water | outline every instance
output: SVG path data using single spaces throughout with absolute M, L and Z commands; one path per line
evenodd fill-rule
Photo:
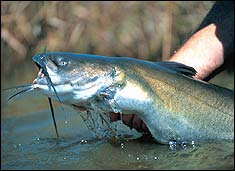
M 104 138 L 98 139 L 89 131 L 78 113 L 69 108 L 65 107 L 66 117 L 60 106 L 55 107 L 55 113 L 58 129 L 61 139 L 58 143 L 47 99 L 43 97 L 31 95 L 12 102 L 8 105 L 3 104 L 1 123 L 1 169 L 86 169 L 234 169 L 234 143 L 228 142 L 217 142 L 200 144 L 196 142 L 185 145 L 177 145 L 172 142 L 168 145 L 161 145 L 149 140 L 142 138 L 136 138 L 140 135 L 126 127 L 121 128 L 126 132 L 128 138 L 122 139 L 110 139 Z M 45 101 L 45 105 L 41 104 Z

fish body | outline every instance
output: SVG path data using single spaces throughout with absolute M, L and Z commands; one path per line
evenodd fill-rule
M 195 80 L 189 76 L 195 74 L 193 69 L 182 64 L 171 62 L 153 62 L 124 57 L 110 57 L 82 54 L 55 52 L 49 52 L 41 54 L 34 55 L 33 59 L 38 66 L 42 69 L 34 83 L 34 89 L 38 90 L 47 96 L 66 104 L 76 106 L 83 107 L 87 109 L 97 107 L 101 109 L 105 112 L 112 112 L 126 114 L 137 114 L 145 123 L 155 140 L 162 144 L 166 144 L 170 141 L 174 140 L 180 142 L 202 141 L 213 140 L 234 140 L 234 91 L 224 88 L 203 81 Z M 53 84 L 54 88 L 48 85 L 49 79 L 44 75 L 49 75 L 51 84 Z

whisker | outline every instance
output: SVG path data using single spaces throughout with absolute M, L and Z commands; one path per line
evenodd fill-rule
M 31 86 L 30 88 L 26 89 L 25 89 L 14 94 L 8 98 L 8 102 L 9 101 L 14 97 L 22 93 L 27 92 L 34 90 Z
M 48 98 L 49 102 L 52 115 L 53 120 L 56 133 L 57 137 L 57 139 L 58 141 L 60 137 L 59 136 L 56 123 L 54 112 L 52 103 L 51 98 Z
M 53 84 L 47 71 L 45 67 L 42 67 L 43 70 L 45 75 L 46 75 L 47 83 L 48 81 L 48 86 L 52 87 L 55 94 L 58 99 L 59 103 L 60 102 L 63 112 L 64 110 L 64 109 L 62 105 L 62 103 Z M 57 142 L 59 142 L 59 138 L 60 139 L 56 123 L 54 112 L 52 103 L 51 98 L 48 97 L 50 107 L 52 115 L 53 120 L 56 133 L 57 137 Z
M 47 80 L 50 86 L 51 87 L 52 87 L 54 91 L 56 96 L 61 104 L 63 103 L 61 101 L 54 86 L 53 85 L 53 84 L 47 71 L 44 69 L 44 70 L 46 77 Z
M 12 87 L 7 88 L 3 89 L 4 91 L 13 89 L 17 89 L 28 88 L 33 88 L 33 84 L 27 84 L 25 85 L 24 85 Z

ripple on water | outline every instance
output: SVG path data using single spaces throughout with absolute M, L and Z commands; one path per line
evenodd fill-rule
M 5 119 L 1 118 L 1 169 L 64 169 L 219 169 L 234 168 L 234 142 L 222 142 L 204 143 L 200 144 L 196 142 L 189 143 L 182 146 L 173 142 L 168 145 L 160 145 L 154 142 L 144 142 L 137 141 L 131 136 L 127 142 L 125 136 L 123 140 L 117 140 L 119 137 L 112 141 L 94 138 L 82 120 L 77 113 L 68 112 L 69 120 L 69 124 L 64 124 L 64 113 L 60 110 L 55 110 L 56 117 L 58 124 L 58 129 L 61 136 L 61 140 L 58 144 L 49 109 L 46 111 L 31 113 L 24 116 Z

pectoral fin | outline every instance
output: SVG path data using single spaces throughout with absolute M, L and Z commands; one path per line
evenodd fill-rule
M 195 76 L 197 72 L 193 67 L 188 66 L 181 63 L 169 61 L 165 61 L 163 62 L 156 62 L 156 64 L 160 65 L 166 68 L 176 72 L 182 74 L 186 76 L 191 77 Z

